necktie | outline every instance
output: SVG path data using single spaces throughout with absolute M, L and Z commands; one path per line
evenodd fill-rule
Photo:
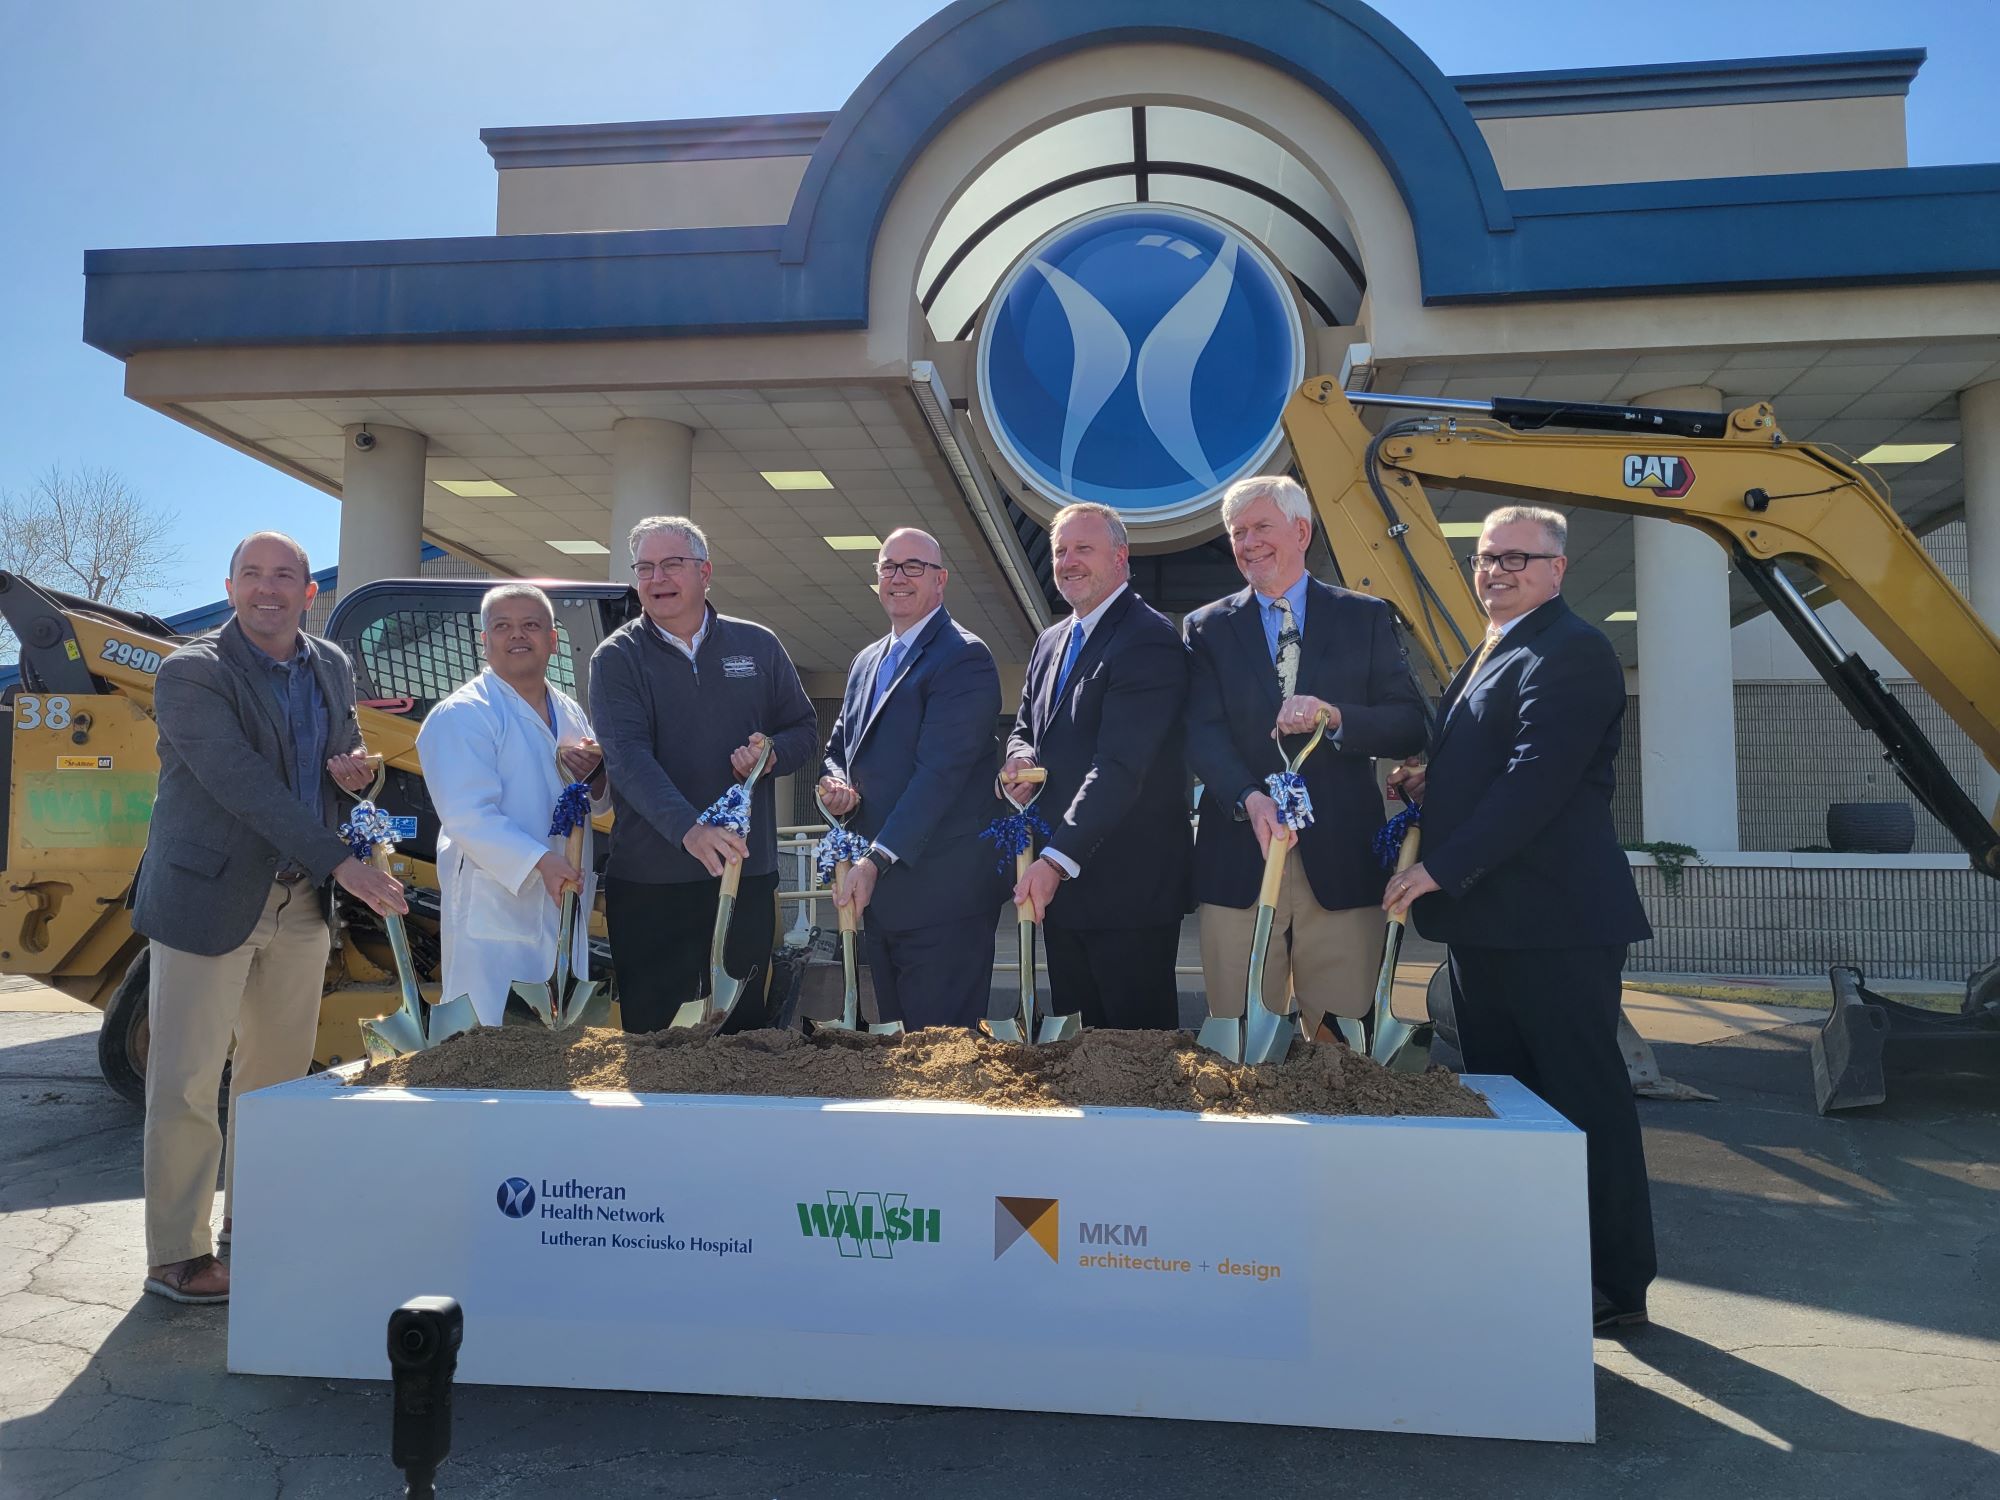
M 1282 700 L 1296 695 L 1301 649 L 1301 639 L 1294 620 L 1290 600 L 1281 596 L 1271 605 L 1280 617 L 1275 662 Z
M 1482 646 L 1474 661 L 1472 668 L 1466 679 L 1468 686 L 1483 668 L 1505 633 L 1499 626 L 1490 624 L 1487 628 Z
M 1085 635 L 1081 620 L 1073 622 L 1068 645 L 1059 669 L 1055 691 L 1051 702 L 1059 701 L 1080 653 Z
M 898 638 L 892 645 L 877 672 L 870 702 L 869 713 L 871 717 L 889 687 L 894 681 L 905 651 L 905 640 Z

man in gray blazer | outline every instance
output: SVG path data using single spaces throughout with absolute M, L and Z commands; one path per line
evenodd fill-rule
M 407 911 L 400 883 L 356 859 L 336 831 L 348 806 L 339 793 L 364 791 L 372 780 L 358 724 L 352 666 L 340 648 L 299 628 L 316 591 L 303 547 L 280 533 L 248 536 L 234 551 L 226 587 L 235 615 L 219 630 L 191 641 L 161 662 L 155 692 L 160 778 L 146 851 L 134 886 L 133 927 L 151 941 L 145 1145 L 147 1291 L 187 1304 L 227 1301 L 229 1270 L 213 1256 L 209 1224 L 218 1164 L 226 1146 L 214 1114 L 221 1073 L 234 1036 L 229 1125 L 233 1141 L 238 1095 L 302 1075 L 311 1061 L 329 943 L 334 881 L 378 912 Z

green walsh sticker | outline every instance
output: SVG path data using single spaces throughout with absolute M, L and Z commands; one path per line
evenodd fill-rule
M 18 848 L 66 849 L 143 847 L 147 839 L 151 810 L 157 788 L 157 776 L 148 772 L 94 772 L 87 776 L 49 771 L 26 773 L 21 777 L 23 796 L 16 810 L 15 843 Z

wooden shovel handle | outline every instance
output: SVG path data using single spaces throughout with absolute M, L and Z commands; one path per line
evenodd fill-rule
M 852 905 L 836 905 L 838 929 L 842 934 L 858 932 L 860 927 L 858 917 Z M 837 862 L 834 868 L 834 888 L 836 893 L 853 867 L 852 862 L 843 860 Z
M 1027 875 L 1037 856 L 1032 847 L 1018 852 L 1015 859 L 1016 879 L 1017 886 Z M 1017 920 L 1021 922 L 1032 922 L 1034 918 L 1032 902 L 1024 900 L 1016 903 Z
M 1046 782 L 1048 774 L 1046 768 L 1038 766 L 1028 766 L 1016 770 L 1010 773 L 1003 770 L 1000 778 L 1005 784 L 1038 784 Z
M 738 893 L 742 876 L 742 861 L 725 860 L 725 866 L 720 878 L 719 899 L 734 899 Z
M 1394 871 L 1398 875 L 1410 869 L 1418 860 L 1420 840 L 1420 827 L 1414 824 L 1407 828 L 1401 843 Z M 1408 912 L 1390 913 L 1388 920 L 1393 926 L 1407 923 Z
M 1291 848 L 1290 841 L 1274 835 L 1268 849 L 1262 881 L 1258 897 L 1258 906 L 1276 909 L 1287 857 Z

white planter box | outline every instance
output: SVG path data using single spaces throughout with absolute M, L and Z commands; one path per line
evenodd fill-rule
M 465 1307 L 462 1381 L 1135 1415 L 1569 1441 L 1595 1437 L 1583 1137 L 1511 1078 L 1468 1079 L 1495 1107 L 1497 1120 L 1228 1118 L 1134 1109 L 998 1111 L 968 1105 L 533 1092 L 357 1090 L 326 1074 L 249 1094 L 240 1103 L 228 1368 L 247 1373 L 385 1379 L 387 1315 L 411 1295 L 450 1294 Z

